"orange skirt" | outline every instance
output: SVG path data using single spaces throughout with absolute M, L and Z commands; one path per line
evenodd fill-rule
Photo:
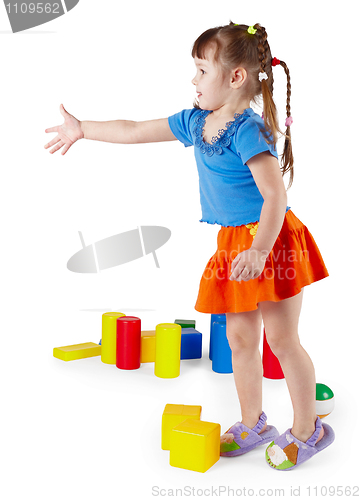
M 230 312 L 241 312 L 255 310 L 261 301 L 279 301 L 298 294 L 301 290 L 305 286 L 329 276 L 320 252 L 313 237 L 304 224 L 289 209 L 285 216 L 283 225 L 272 250 L 266 260 L 264 269 L 259 277 L 248 281 L 241 281 L 229 280 L 232 261 L 239 253 L 250 248 L 253 242 L 258 226 L 258 222 L 234 227 L 222 227 L 218 233 L 216 253 L 210 258 L 202 276 L 195 308 L 198 312 L 217 314 L 222 314 Z

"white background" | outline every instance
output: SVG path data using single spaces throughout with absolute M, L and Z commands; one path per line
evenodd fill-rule
M 207 495 L 207 488 L 232 487 L 238 496 L 251 490 L 283 488 L 287 497 L 298 487 L 303 498 L 314 495 L 316 486 L 356 486 L 359 379 L 358 254 L 359 184 L 357 143 L 360 111 L 359 100 L 357 10 L 356 2 L 306 1 L 292 5 L 289 1 L 152 1 L 82 0 L 72 11 L 48 24 L 12 35 L 4 6 L 0 4 L 1 102 L 0 136 L 1 194 L 1 325 L 2 339 L 1 380 L 3 409 L 1 414 L 2 496 L 6 500 L 33 497 L 39 499 L 154 498 L 153 492 L 176 494 L 176 488 L 194 487 L 194 495 Z M 65 156 L 51 155 L 42 146 L 52 138 L 44 129 L 62 123 L 59 104 L 81 120 L 148 119 L 165 117 L 192 105 L 196 93 L 191 83 L 195 68 L 190 53 L 193 41 L 205 29 L 230 22 L 265 25 L 273 55 L 288 62 L 292 80 L 292 130 L 295 161 L 295 181 L 288 194 L 288 205 L 312 232 L 331 276 L 306 288 L 299 328 L 301 341 L 314 362 L 317 380 L 330 386 L 336 395 L 336 410 L 325 420 L 336 430 L 336 443 L 313 459 L 287 475 L 269 469 L 264 459 L 264 448 L 234 459 L 221 458 L 205 475 L 169 466 L 169 452 L 160 450 L 161 416 L 166 403 L 203 405 L 202 420 L 220 423 L 222 432 L 241 418 L 232 375 L 214 374 L 208 356 L 210 316 L 194 311 L 200 276 L 214 250 L 219 227 L 200 223 L 198 180 L 192 149 L 177 143 L 126 146 L 80 140 Z M 122 371 L 101 363 L 100 357 L 66 363 L 52 357 L 52 347 L 100 340 L 102 312 L 113 310 L 141 317 L 144 331 L 177 318 L 194 319 L 203 335 L 203 360 L 183 361 L 179 378 L 167 380 L 154 377 L 152 362 L 135 371 Z M 168 243 L 157 251 L 160 268 L 156 269 L 152 255 L 91 276 L 68 272 L 66 262 L 81 246 L 78 230 L 88 244 L 142 225 L 167 226 L 173 233 Z M 292 409 L 285 381 L 264 380 L 264 407 L 269 421 L 282 432 L 292 425 Z M 285 118 L 286 78 L 280 66 L 275 71 L 275 95 L 282 124 Z

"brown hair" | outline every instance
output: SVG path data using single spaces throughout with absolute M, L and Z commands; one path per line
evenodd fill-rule
M 231 21 L 229 25 L 212 28 L 201 34 L 194 43 L 192 50 L 192 56 L 201 59 L 205 59 L 206 51 L 210 46 L 215 49 L 213 56 L 215 62 L 221 64 L 223 68 L 230 71 L 241 65 L 246 69 L 249 77 L 248 96 L 253 102 L 257 103 L 257 97 L 263 96 L 263 114 L 266 140 L 275 146 L 278 139 L 278 133 L 285 136 L 284 150 L 282 156 L 281 166 L 282 176 L 289 171 L 290 175 L 288 190 L 291 186 L 293 181 L 293 158 L 290 129 L 288 125 L 285 134 L 280 130 L 278 122 L 277 111 L 273 98 L 273 84 L 272 57 L 265 28 L 258 24 L 253 25 L 257 32 L 253 34 L 248 33 L 248 26 L 235 24 Z M 287 117 L 291 117 L 290 106 L 291 87 L 289 70 L 285 62 L 279 61 L 287 76 L 287 102 L 286 107 Z M 268 78 L 259 81 L 259 72 L 265 72 Z

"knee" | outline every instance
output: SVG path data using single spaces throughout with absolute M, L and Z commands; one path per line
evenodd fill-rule
M 227 336 L 228 342 L 233 354 L 235 354 L 253 351 L 259 349 L 259 336 L 256 331 L 253 335 L 247 334 L 243 334 L 239 331 L 235 331 L 230 328 L 227 328 Z
M 298 335 L 293 336 L 291 335 L 283 335 L 275 334 L 271 331 L 267 331 L 266 335 L 267 341 L 272 351 L 277 358 L 281 359 L 288 356 L 292 352 L 300 346 Z
M 259 343 L 261 330 L 262 318 L 261 314 L 259 310 L 240 313 L 227 313 L 227 328 L 226 330 L 228 342 L 233 354 L 242 353 L 246 351 L 249 352 L 259 348 Z

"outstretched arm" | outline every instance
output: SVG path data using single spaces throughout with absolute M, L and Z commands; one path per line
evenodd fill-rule
M 118 120 L 102 122 L 88 121 L 80 121 L 66 111 L 62 104 L 59 109 L 64 119 L 64 124 L 44 130 L 48 133 L 56 132 L 58 134 L 55 138 L 45 145 L 45 149 L 52 147 L 50 151 L 51 154 L 63 148 L 62 153 L 63 156 L 76 141 L 83 138 L 114 143 L 126 144 L 171 141 L 176 139 L 169 126 L 167 118 L 139 122 L 123 120 Z
M 176 140 L 169 126 L 167 118 L 139 122 L 123 120 L 119 120 L 103 122 L 85 121 L 81 122 L 81 127 L 84 134 L 84 138 L 114 143 L 127 144 L 131 144 L 157 142 L 169 141 Z

